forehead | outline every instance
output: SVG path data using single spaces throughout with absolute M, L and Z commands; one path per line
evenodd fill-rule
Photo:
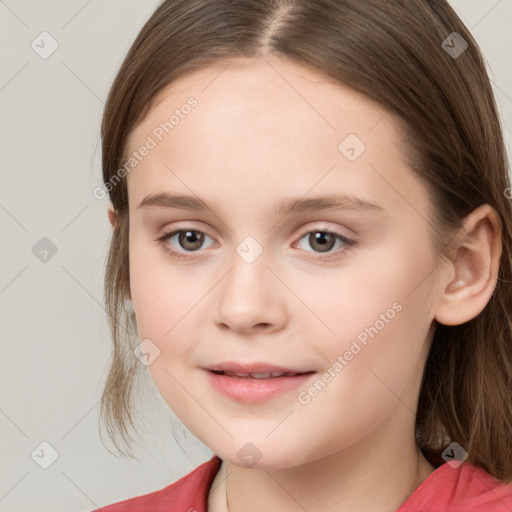
M 373 188 L 382 181 L 371 167 L 372 163 L 383 172 L 388 169 L 391 181 L 403 182 L 405 170 L 401 148 L 402 138 L 397 120 L 382 107 L 361 94 L 314 69 L 272 56 L 267 59 L 234 59 L 217 63 L 182 75 L 157 95 L 147 116 L 133 131 L 129 140 L 128 153 L 136 151 L 151 139 L 155 146 L 128 176 L 129 203 L 133 203 L 153 192 L 178 187 L 182 193 L 219 191 L 219 198 L 231 188 L 249 193 L 265 182 L 269 193 L 273 190 L 285 190 L 291 195 L 302 195 L 317 182 L 322 181 L 323 187 L 340 186 L 355 189 Z M 364 151 L 356 161 L 349 160 L 342 151 L 347 144 L 354 145 L 356 152 Z M 329 173 L 334 165 L 337 171 Z
M 270 108 L 276 111 L 276 117 L 288 109 L 286 118 L 293 114 L 289 107 L 294 107 L 298 118 L 307 119 L 308 115 L 323 123 L 324 128 L 336 129 L 331 118 L 334 111 L 343 113 L 347 121 L 355 122 L 364 114 L 374 118 L 382 116 L 385 112 L 382 107 L 365 96 L 331 77 L 312 67 L 297 63 L 288 59 L 274 56 L 266 58 L 236 58 L 229 60 L 222 60 L 197 69 L 189 70 L 181 75 L 152 99 L 150 112 L 135 130 L 139 132 L 148 130 L 152 121 L 156 120 L 184 104 L 189 97 L 194 96 L 202 105 L 202 114 L 212 111 L 216 104 L 222 104 L 226 113 L 230 111 L 253 113 L 260 111 L 268 117 Z M 280 104 L 283 108 L 277 109 Z

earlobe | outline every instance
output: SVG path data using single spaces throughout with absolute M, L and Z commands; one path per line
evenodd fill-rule
M 115 229 L 117 227 L 118 221 L 117 213 L 115 211 L 112 203 L 109 203 L 108 208 L 108 215 L 109 221 L 112 226 Z
M 455 258 L 450 266 L 450 277 L 445 286 L 437 306 L 435 318 L 439 323 L 446 325 L 460 325 L 474 318 L 485 308 L 493 293 L 496 285 L 502 248 L 501 233 L 502 226 L 498 213 L 488 204 L 481 206 L 472 212 L 465 220 Z

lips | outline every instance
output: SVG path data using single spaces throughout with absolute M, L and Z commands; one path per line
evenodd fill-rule
M 242 403 L 258 403 L 273 399 L 290 392 L 300 386 L 307 385 L 310 380 L 314 378 L 316 371 L 303 371 L 299 369 L 278 367 L 267 363 L 243 364 L 230 362 L 203 368 L 206 375 L 207 381 L 215 390 L 232 400 Z
M 245 378 L 250 377 L 256 379 L 260 379 L 282 377 L 289 377 L 294 376 L 301 375 L 301 373 L 289 372 L 270 372 L 250 373 L 234 372 L 214 371 L 214 373 L 221 375 L 225 375 L 229 377 L 234 377 Z
M 228 376 L 237 377 L 269 378 L 278 377 L 286 377 L 300 375 L 305 373 L 309 373 L 313 370 L 307 369 L 301 369 L 297 368 L 280 366 L 264 362 L 240 363 L 231 361 L 216 364 L 203 368 L 215 373 Z

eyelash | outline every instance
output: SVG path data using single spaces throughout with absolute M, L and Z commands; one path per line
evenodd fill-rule
M 174 257 L 190 260 L 195 257 L 188 255 L 182 251 L 172 250 L 166 242 L 175 235 L 183 232 L 190 231 L 197 233 L 208 235 L 200 230 L 185 227 L 183 228 L 174 230 L 167 233 L 157 239 L 157 240 L 162 246 L 165 251 Z M 347 237 L 337 232 L 325 229 L 310 229 L 300 234 L 298 241 L 300 242 L 304 236 L 313 233 L 324 233 L 334 235 L 336 239 L 344 243 L 346 247 L 340 251 L 345 252 L 353 246 L 357 244 L 355 240 L 347 238 Z M 319 257 L 318 259 L 325 261 L 332 259 L 335 256 Z M 335 251 L 326 253 L 325 254 L 336 254 L 341 250 L 339 249 Z M 310 253 L 315 251 L 306 251 Z M 199 250 L 191 252 L 199 252 Z M 319 255 L 323 253 L 315 253 Z

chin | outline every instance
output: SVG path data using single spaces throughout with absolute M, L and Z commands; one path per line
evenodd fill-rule
M 241 468 L 250 469 L 286 469 L 301 465 L 307 462 L 303 453 L 300 457 L 295 446 L 288 451 L 276 451 L 276 446 L 267 441 L 264 447 L 256 445 L 255 443 L 247 442 L 243 444 L 241 448 L 232 450 L 220 450 L 215 452 L 220 458 L 228 462 Z

